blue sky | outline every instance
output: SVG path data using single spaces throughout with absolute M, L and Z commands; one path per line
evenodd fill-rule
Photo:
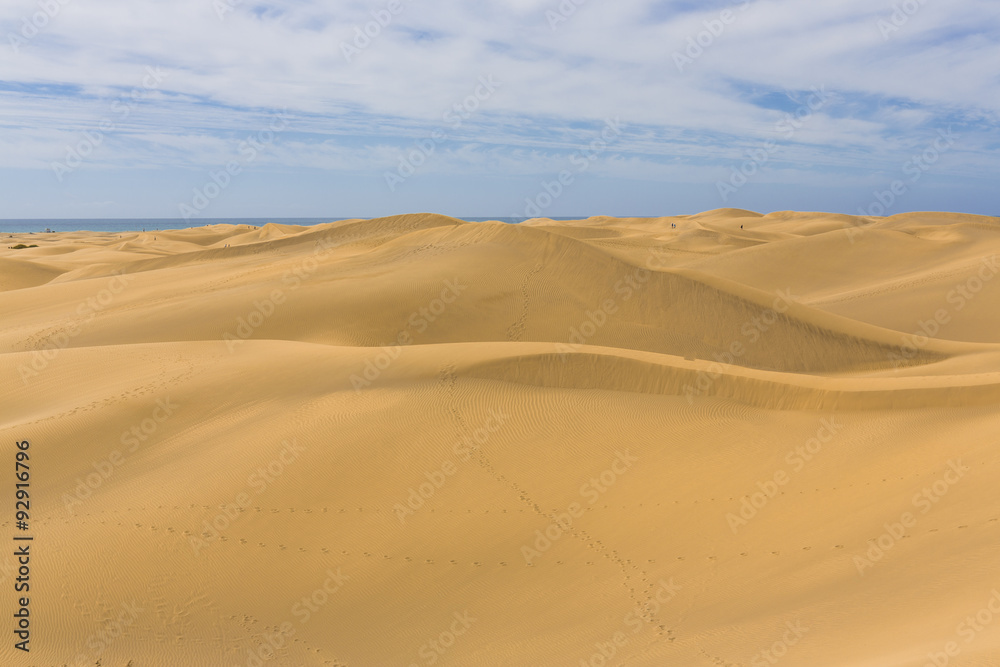
M 277 0 L 5 0 L 0 12 L 0 218 L 179 217 L 367 217 L 423 210 L 461 216 L 670 215 L 730 206 L 767 212 L 787 209 L 886 214 L 915 210 L 947 210 L 1000 215 L 1000 19 L 995 0 L 749 0 L 693 2 L 689 0 Z

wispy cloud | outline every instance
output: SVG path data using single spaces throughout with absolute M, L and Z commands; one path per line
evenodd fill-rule
M 225 11 L 204 0 L 50 0 L 11 0 L 0 7 L 0 168 L 38 182 L 29 192 L 59 191 L 51 166 L 105 118 L 116 120 L 114 129 L 80 168 L 91 185 L 117 178 L 122 169 L 164 170 L 158 187 L 188 192 L 188 180 L 229 160 L 247 133 L 259 131 L 276 110 L 287 110 L 296 120 L 253 167 L 293 175 L 315 169 L 335 177 L 380 182 L 412 145 L 447 124 L 446 113 L 469 96 L 482 76 L 491 76 L 504 84 L 444 139 L 420 171 L 428 177 L 474 177 L 516 202 L 521 194 L 511 179 L 548 172 L 589 141 L 609 118 L 621 117 L 626 129 L 613 149 L 602 155 L 594 173 L 647 189 L 662 184 L 700 182 L 706 187 L 677 204 L 685 208 L 712 208 L 713 185 L 747 149 L 773 138 L 782 148 L 732 203 L 764 184 L 841 188 L 847 200 L 895 169 L 943 128 L 954 127 L 963 137 L 929 176 L 996 182 L 1000 121 L 1000 18 L 989 0 L 914 3 L 920 10 L 898 15 L 900 3 L 859 0 L 744 0 L 709 2 L 630 0 L 581 3 L 553 27 L 549 12 L 559 11 L 560 2 L 541 0 L 324 2 L 319 0 L 220 0 Z M 828 90 L 831 99 L 790 137 L 775 129 L 815 86 Z M 169 75 L 123 116 L 113 105 L 140 85 L 150 66 Z M 0 215 L 21 216 L 39 206 L 5 194 Z M 681 69 L 673 57 L 693 43 L 698 56 Z M 359 33 L 365 46 L 346 59 L 343 45 L 356 46 Z M 997 206 L 997 195 L 986 193 L 976 207 Z M 412 195 L 382 192 L 406 207 Z M 949 208 L 970 208 L 965 191 Z M 449 195 L 436 180 L 441 202 Z

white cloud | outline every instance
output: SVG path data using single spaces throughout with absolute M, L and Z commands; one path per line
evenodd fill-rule
M 277 0 L 261 3 L 231 0 L 236 8 L 220 19 L 210 0 L 48 0 L 62 8 L 14 52 L 8 42 L 40 8 L 35 2 L 12 0 L 0 6 L 0 147 L 0 166 L 39 169 L 58 159 L 83 131 L 108 116 L 111 101 L 141 84 L 147 65 L 170 72 L 163 86 L 140 102 L 88 166 L 212 166 L 225 159 L 241 133 L 259 128 L 270 110 L 286 108 L 297 117 L 272 157 L 286 167 L 379 171 L 393 166 L 397 153 L 442 124 L 442 113 L 474 92 L 481 76 L 493 76 L 503 84 L 450 138 L 428 170 L 481 170 L 513 174 L 541 172 L 589 137 L 608 118 L 619 117 L 630 127 L 614 163 L 624 176 L 655 173 L 672 178 L 694 173 L 674 166 L 737 157 L 742 147 L 768 138 L 785 111 L 759 104 L 758 93 L 826 87 L 838 96 L 789 140 L 795 147 L 784 152 L 810 170 L 827 165 L 864 170 L 879 162 L 890 169 L 907 145 L 917 145 L 954 119 L 976 119 L 978 131 L 966 133 L 967 151 L 988 154 L 1000 119 L 1000 91 L 995 82 L 1000 66 L 1000 22 L 992 0 L 929 2 L 885 37 L 877 22 L 892 17 L 893 4 L 866 0 L 762 0 L 709 3 L 700 11 L 680 11 L 681 3 L 634 0 L 584 2 L 553 31 L 545 12 L 559 10 L 559 0 L 401 0 L 403 10 L 386 22 L 388 1 Z M 686 49 L 689 38 L 702 40 L 704 52 L 678 72 L 673 55 Z M 368 28 L 370 42 L 347 62 L 341 47 Z M 733 19 L 718 31 L 723 10 Z

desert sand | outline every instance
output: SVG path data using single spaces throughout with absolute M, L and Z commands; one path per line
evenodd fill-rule
M 727 209 L 665 218 L 473 223 L 431 214 L 336 222 L 314 227 L 216 225 L 174 232 L 14 234 L 0 246 L 0 399 L 5 539 L 14 546 L 14 443 L 29 441 L 31 474 L 30 654 L 15 649 L 15 547 L 2 550 L 2 665 L 201 666 L 546 665 L 896 667 L 1000 665 L 1000 219 L 945 213 L 912 213 L 883 218 Z

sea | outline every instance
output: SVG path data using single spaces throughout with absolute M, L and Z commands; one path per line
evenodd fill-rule
M 129 232 L 183 229 L 219 224 L 263 226 L 268 223 L 309 226 L 350 218 L 327 217 L 325 218 L 244 218 L 154 219 L 0 219 L 0 234 L 57 232 L 78 231 L 111 232 Z M 464 217 L 460 219 L 474 222 L 497 221 L 513 224 L 520 222 L 520 218 L 500 217 Z M 553 218 L 559 220 L 570 220 L 578 218 Z

